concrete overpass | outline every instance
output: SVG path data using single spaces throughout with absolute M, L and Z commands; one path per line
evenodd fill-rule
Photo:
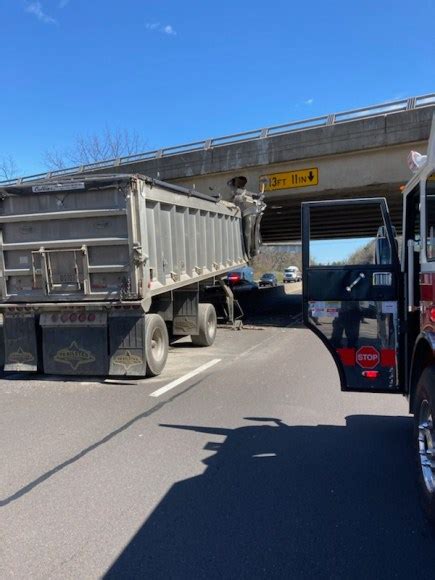
M 400 230 L 401 212 L 400 186 L 408 181 L 410 174 L 406 159 L 410 148 L 425 152 L 433 113 L 435 109 L 435 93 L 355 110 L 315 118 L 148 152 L 128 157 L 55 172 L 49 175 L 66 175 L 79 172 L 136 172 L 174 182 L 206 192 L 212 190 L 221 192 L 224 197 L 230 197 L 231 190 L 226 183 L 235 176 L 246 176 L 248 189 L 258 191 L 262 183 L 266 183 L 267 210 L 262 227 L 263 239 L 266 243 L 300 239 L 300 202 L 307 200 L 381 195 L 387 197 L 395 226 Z M 333 234 L 340 235 L 346 232 L 346 215 L 334 217 L 337 227 Z M 44 177 L 44 175 L 26 177 L 25 180 Z

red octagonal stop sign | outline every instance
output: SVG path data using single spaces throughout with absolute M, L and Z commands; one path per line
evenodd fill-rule
M 380 360 L 380 356 L 379 352 L 375 347 L 371 346 L 362 346 L 356 353 L 356 361 L 358 365 L 365 369 L 373 369 L 378 365 Z

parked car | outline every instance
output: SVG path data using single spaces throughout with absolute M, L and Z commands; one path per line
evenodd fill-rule
M 262 287 L 276 287 L 278 284 L 276 275 L 273 273 L 264 273 L 261 277 L 259 282 L 259 286 Z
M 227 275 L 226 283 L 234 290 L 251 289 L 258 288 L 254 280 L 254 272 L 252 268 L 247 266 L 230 272 Z
M 302 275 L 300 271 L 297 267 L 291 266 L 293 267 L 289 267 L 284 270 L 283 282 L 285 283 L 298 282 L 302 280 Z

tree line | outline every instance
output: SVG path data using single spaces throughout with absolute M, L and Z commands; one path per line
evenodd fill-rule
M 260 255 L 259 253 L 252 261 L 251 265 L 254 270 L 254 275 L 257 277 L 265 272 L 276 272 L 281 273 L 288 267 L 295 266 L 302 270 L 302 256 L 300 252 L 295 252 L 291 251 L 285 246 L 262 246 Z

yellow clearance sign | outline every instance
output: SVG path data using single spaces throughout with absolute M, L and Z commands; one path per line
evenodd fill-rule
M 260 177 L 260 186 L 265 183 L 265 191 L 272 191 L 284 189 L 307 187 L 318 185 L 319 179 L 319 172 L 317 167 L 311 167 L 313 168 L 303 169 L 265 175 Z

